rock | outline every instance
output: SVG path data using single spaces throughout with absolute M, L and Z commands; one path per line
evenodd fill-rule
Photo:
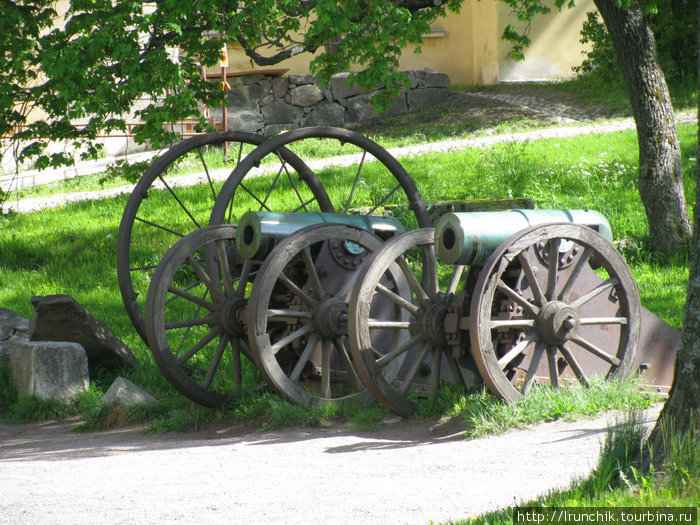
M 70 403 L 80 391 L 87 389 L 89 385 L 88 362 L 86 352 L 79 343 L 36 341 L 20 342 L 15 343 L 10 350 L 9 360 L 13 379 L 18 396 L 36 395 L 44 399 L 55 399 Z
M 280 124 L 291 123 L 296 124 L 301 116 L 303 115 L 303 110 L 299 107 L 294 106 L 282 101 L 277 101 L 261 108 L 265 123 L 269 125 L 272 124 Z
M 155 402 L 156 398 L 127 379 L 119 376 L 113 383 L 104 395 L 102 399 L 104 403 L 119 403 L 127 406 L 137 404 L 143 404 Z
M 35 309 L 30 321 L 29 337 L 31 341 L 58 341 L 79 343 L 84 348 L 90 367 L 98 365 L 110 368 L 114 368 L 126 365 L 134 366 L 138 363 L 130 348 L 120 341 L 106 325 L 94 317 L 88 312 L 70 296 L 62 295 L 38 296 L 32 297 L 31 301 Z
M 230 113 L 227 120 L 228 124 L 228 129 L 245 132 L 258 133 L 262 128 L 264 124 L 263 116 L 259 113 L 247 111 L 238 111 L 240 112 Z
M 17 342 L 29 340 L 29 320 L 22 317 L 15 312 L 4 308 L 0 308 L 0 366 L 9 364 L 9 349 Z
M 288 76 L 290 84 L 299 85 L 318 84 L 319 80 L 316 76 L 312 75 L 303 75 L 293 74 Z
M 411 112 L 415 112 L 437 104 L 442 102 L 449 96 L 449 90 L 445 88 L 426 88 L 424 89 L 417 89 L 408 93 L 408 107 Z
M 272 89 L 274 97 L 279 99 L 284 97 L 287 93 L 289 88 L 289 77 L 283 76 L 273 78 L 272 83 Z
M 421 85 L 426 88 L 449 88 L 450 84 L 450 79 L 447 74 L 433 71 L 425 71 L 422 77 Z
M 365 89 L 355 84 L 349 84 L 348 81 L 349 73 L 342 73 L 331 76 L 330 87 L 334 100 L 344 99 L 365 93 Z
M 348 122 L 355 123 L 361 122 L 373 117 L 387 117 L 401 114 L 407 111 L 406 99 L 405 95 L 399 95 L 394 104 L 381 113 L 374 113 L 371 101 L 373 95 L 368 94 L 352 97 L 347 100 L 347 111 L 346 116 Z
M 327 101 L 315 106 L 309 113 L 305 121 L 305 126 L 334 126 L 338 127 L 343 125 L 345 109 L 337 103 L 327 102 Z
M 314 85 L 308 84 L 309 85 L 304 85 L 291 89 L 290 93 L 291 95 L 291 102 L 293 105 L 305 107 L 311 106 L 321 101 L 325 98 L 321 89 Z

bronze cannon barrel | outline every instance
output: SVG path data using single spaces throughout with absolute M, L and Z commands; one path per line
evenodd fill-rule
M 390 217 L 340 214 L 323 212 L 309 213 L 289 213 L 248 211 L 241 218 L 238 224 L 237 247 L 242 257 L 249 259 L 263 259 L 273 249 L 276 244 L 298 230 L 312 225 L 326 223 L 334 223 L 352 226 L 372 232 L 384 240 L 404 232 L 405 228 L 397 219 Z M 352 244 L 348 242 L 347 250 L 353 250 Z
M 440 262 L 447 264 L 480 266 L 484 264 L 492 252 L 504 241 L 516 232 L 535 225 L 568 222 L 588 226 L 595 230 L 608 240 L 612 242 L 612 231 L 606 218 L 598 212 L 590 210 L 542 210 L 517 209 L 508 211 L 490 212 L 478 212 L 448 213 L 440 217 L 435 227 L 435 237 L 436 255 Z

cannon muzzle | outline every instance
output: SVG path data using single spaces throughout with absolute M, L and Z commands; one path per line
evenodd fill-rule
M 320 212 L 312 213 L 288 213 L 248 211 L 241 218 L 238 224 L 237 247 L 241 256 L 247 259 L 262 259 L 273 250 L 276 244 L 298 230 L 312 225 L 324 223 L 334 223 L 352 226 L 372 232 L 380 238 L 386 240 L 406 230 L 398 220 L 391 217 L 340 214 Z
M 517 209 L 501 212 L 480 212 L 448 213 L 440 217 L 435 227 L 435 242 L 437 259 L 446 264 L 480 266 L 484 264 L 492 252 L 504 241 L 517 232 L 534 225 L 567 222 L 588 226 L 595 230 L 608 240 L 612 242 L 612 231 L 606 218 L 598 212 L 589 210 L 542 210 Z

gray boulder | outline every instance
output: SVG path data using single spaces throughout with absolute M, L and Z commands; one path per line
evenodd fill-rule
M 0 308 L 0 366 L 9 364 L 9 349 L 17 342 L 29 341 L 29 320 L 22 317 L 12 310 Z
M 10 349 L 9 356 L 9 362 L 13 379 L 19 397 L 34 395 L 44 399 L 55 399 L 65 402 L 71 402 L 79 392 L 89 387 L 89 379 L 87 355 L 81 345 L 75 343 L 38 341 L 20 342 L 15 343 Z
M 153 396 L 127 379 L 119 376 L 113 383 L 104 395 L 102 399 L 104 403 L 118 403 L 127 406 L 137 404 L 142 404 L 155 402 L 156 400 Z
M 105 324 L 94 317 L 70 296 L 62 295 L 36 296 L 30 298 L 35 310 L 30 320 L 29 337 L 31 341 L 55 341 L 79 343 L 85 350 L 90 368 L 97 365 L 109 368 L 115 368 L 123 366 L 135 366 L 137 361 L 131 349 L 120 340 L 114 334 Z

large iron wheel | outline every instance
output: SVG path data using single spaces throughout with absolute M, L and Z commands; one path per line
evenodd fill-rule
M 211 407 L 218 407 L 237 394 L 256 387 L 255 364 L 243 365 L 242 355 L 251 361 L 251 354 L 247 341 L 244 318 L 246 287 L 252 277 L 250 261 L 239 267 L 233 264 L 232 256 L 235 243 L 236 225 L 221 225 L 202 228 L 186 236 L 168 250 L 155 270 L 145 305 L 145 326 L 148 343 L 156 363 L 167 380 L 181 393 L 195 402 Z
M 395 216 L 409 228 L 431 226 L 426 207 L 415 184 L 401 164 L 383 148 L 369 139 L 346 129 L 327 127 L 312 127 L 289 131 L 267 141 L 255 149 L 240 162 L 222 188 L 212 210 L 210 224 L 235 223 L 241 213 L 249 210 L 264 211 L 282 211 L 270 205 L 272 193 L 284 182 L 290 183 L 287 193 L 289 211 L 319 211 L 300 189 L 299 180 L 309 184 L 310 178 L 327 191 L 329 202 L 316 198 L 322 211 L 343 214 L 381 215 L 388 214 Z M 241 180 L 252 175 L 268 175 L 267 192 L 258 194 L 252 207 L 242 209 L 238 204 L 239 193 L 251 193 L 250 188 L 242 186 Z M 283 149 L 303 160 L 305 172 L 301 172 L 292 164 L 278 158 L 277 152 Z
M 480 373 L 492 392 L 507 401 L 514 402 L 527 394 L 536 379 L 556 387 L 568 380 L 586 385 L 594 374 L 627 378 L 632 372 L 639 339 L 640 323 L 639 295 L 633 278 L 623 258 L 609 242 L 590 228 L 572 224 L 553 224 L 536 226 L 519 232 L 507 240 L 492 254 L 480 273 L 472 296 L 470 316 L 471 348 Z
M 224 131 L 195 136 L 176 144 L 151 164 L 146 170 L 129 197 L 120 224 L 117 242 L 117 269 L 119 286 L 127 313 L 139 335 L 146 341 L 144 318 L 144 304 L 151 277 L 162 257 L 176 241 L 207 225 L 222 182 L 251 150 L 266 141 L 264 136 L 234 131 Z M 289 152 L 274 150 L 277 155 L 304 177 L 305 183 L 300 192 L 309 201 L 307 208 L 316 203 L 316 211 L 333 211 L 323 188 L 299 159 Z M 242 207 L 252 207 L 257 201 L 254 192 L 247 193 L 247 188 L 239 178 L 236 185 L 244 189 L 235 196 Z M 275 211 L 291 211 L 297 206 L 278 201 L 273 202 Z M 192 186 L 193 176 L 201 183 Z M 280 185 L 280 189 L 287 190 L 289 185 Z
M 283 240 L 265 259 L 259 269 L 250 294 L 248 313 L 248 336 L 252 352 L 258 361 L 260 371 L 270 386 L 282 396 L 295 403 L 308 406 L 316 406 L 368 395 L 366 389 L 357 376 L 348 345 L 347 296 L 356 274 L 364 259 L 381 245 L 381 240 L 369 231 L 338 224 L 323 224 L 302 229 Z
M 438 276 L 438 267 L 434 250 L 434 229 L 426 228 L 407 232 L 389 241 L 369 258 L 360 271 L 350 297 L 350 345 L 360 378 L 376 398 L 389 409 L 403 416 L 411 416 L 416 409 L 409 393 L 416 389 L 426 391 L 434 400 L 443 374 L 449 370 L 455 383 L 463 383 L 463 378 L 457 362 L 453 357 L 445 328 L 445 318 L 455 298 L 455 293 L 463 272 L 464 266 L 449 267 L 451 275 Z M 378 308 L 377 302 L 389 300 L 394 307 L 394 316 L 386 318 L 386 308 Z M 399 343 L 387 349 L 384 342 L 388 333 L 395 333 Z M 449 279 L 442 290 L 439 281 Z M 377 316 L 378 311 L 384 313 L 381 318 Z

